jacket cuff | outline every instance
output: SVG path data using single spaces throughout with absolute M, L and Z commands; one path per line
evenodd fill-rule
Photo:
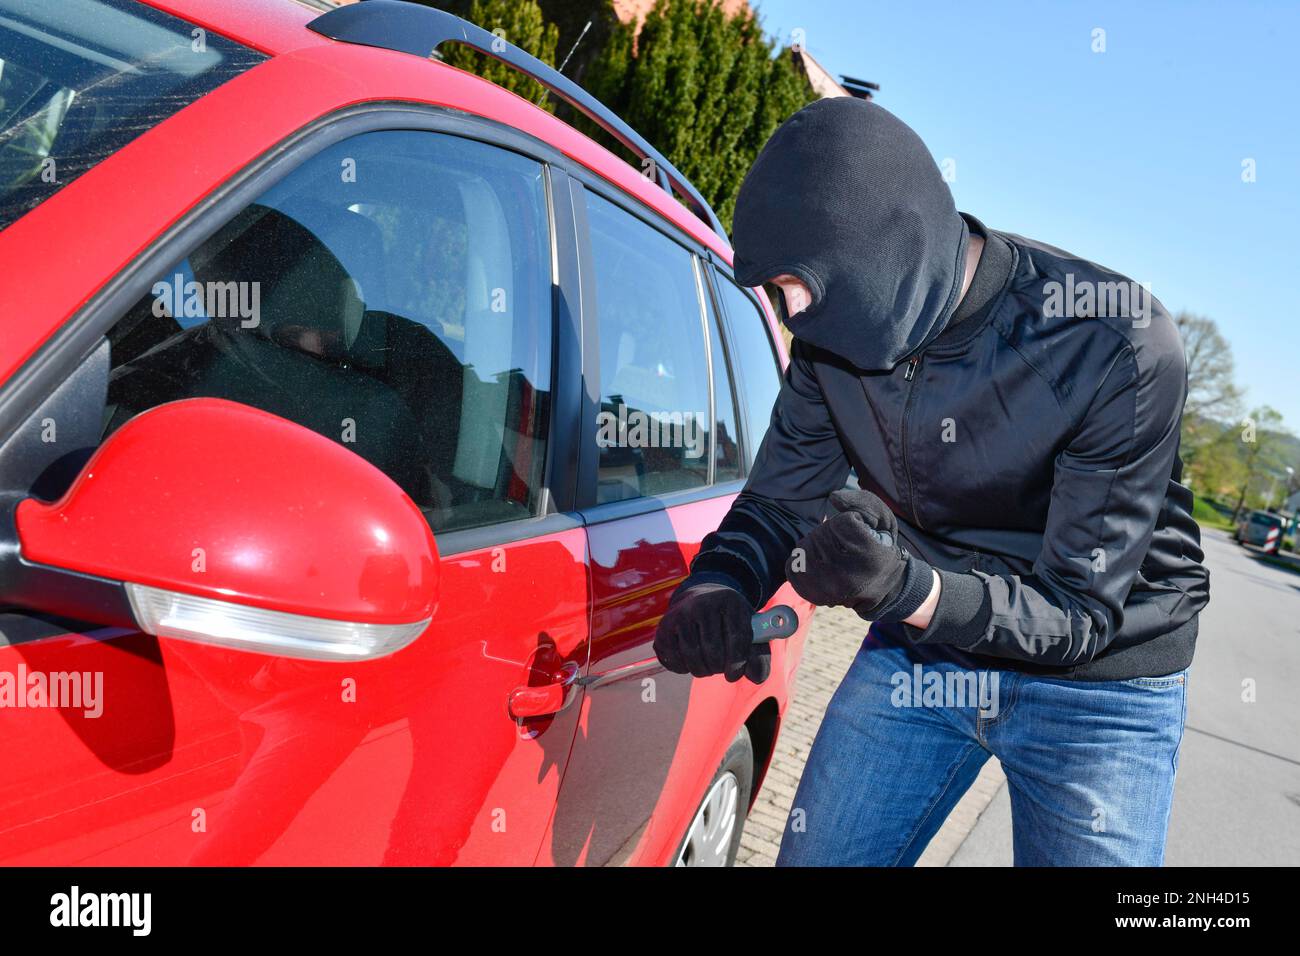
M 883 623 L 900 622 L 911 616 L 928 598 L 933 588 L 933 570 L 929 564 L 909 554 L 906 562 L 904 580 L 897 595 L 883 607 L 864 610 L 856 607 L 860 617 L 873 622 L 878 621 Z
M 905 632 L 915 643 L 942 643 L 968 649 L 983 638 L 987 631 L 991 617 L 991 601 L 983 581 L 975 574 L 938 570 L 941 586 L 940 596 L 930 623 L 924 630 L 904 624 Z

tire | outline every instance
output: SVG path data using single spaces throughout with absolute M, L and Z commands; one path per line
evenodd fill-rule
M 747 728 L 742 727 L 726 753 L 708 786 L 674 858 L 674 866 L 733 866 L 738 852 L 750 800 L 754 771 L 753 748 Z

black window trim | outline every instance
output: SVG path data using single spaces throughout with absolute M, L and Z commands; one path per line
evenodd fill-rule
M 566 170 L 573 180 L 637 218 L 650 227 L 663 234 L 696 255 L 707 259 L 715 255 L 711 249 L 669 219 L 611 181 L 593 172 L 586 167 L 565 157 Z
M 661 495 L 648 495 L 627 499 L 596 504 L 581 510 L 582 521 L 589 527 L 666 510 L 684 505 L 736 495 L 744 488 L 745 478 L 740 478 L 717 484 L 705 485 Z
M 559 284 L 552 283 L 552 403 L 541 501 L 551 504 L 541 515 L 435 535 L 441 557 L 580 527 L 584 519 L 573 511 L 578 482 L 572 465 L 581 443 L 571 415 L 583 401 L 575 392 L 582 387 L 583 330 L 573 307 L 580 301 L 573 237 L 576 233 L 569 175 L 573 163 L 552 147 L 503 123 L 450 108 L 400 101 L 377 101 L 331 111 L 290 134 L 213 190 L 118 272 L 68 320 L 0 388 L 0 445 L 4 445 L 42 403 L 97 350 L 114 323 L 149 289 L 156 275 L 180 258 L 180 251 L 197 247 L 247 204 L 325 148 L 358 134 L 387 130 L 418 130 L 455 135 L 513 151 L 541 163 L 551 184 L 546 195 L 553 237 L 552 278 L 558 273 Z
M 716 439 L 717 425 L 716 402 L 716 377 L 712 359 L 712 332 L 709 321 L 706 299 L 706 291 L 702 260 L 697 254 L 691 253 L 692 275 L 703 336 L 708 394 L 709 439 L 707 451 L 706 479 L 705 486 L 713 486 L 716 481 Z
M 742 320 L 732 315 L 722 294 L 721 282 L 729 282 L 750 302 L 762 320 L 762 332 L 770 350 L 773 369 L 780 384 L 784 375 L 778 350 L 767 320 L 767 313 L 752 290 L 736 283 L 732 274 L 715 259 L 711 259 L 710 280 L 713 284 L 714 303 L 721 311 L 728 341 L 735 341 L 734 323 Z M 743 473 L 747 475 L 751 453 L 756 455 L 758 443 L 753 440 L 759 430 L 756 423 L 752 421 L 748 401 L 742 401 L 743 410 L 739 414 L 745 421 L 740 426 L 748 444 L 752 442 L 752 450 L 747 443 L 745 448 Z M 737 388 L 747 396 L 749 394 L 746 381 L 747 371 L 732 355 L 737 354 L 734 350 L 728 354 L 728 359 L 736 378 Z M 765 429 L 768 422 L 764 421 L 762 425 Z
M 722 305 L 716 274 L 708 260 L 701 260 L 700 265 L 703 272 L 704 292 L 709 298 L 718 328 L 724 363 L 728 372 L 728 382 L 732 397 L 732 406 L 738 432 L 736 440 L 738 446 L 740 477 L 747 477 L 749 470 L 749 445 L 751 440 L 747 410 L 742 399 L 741 379 L 738 372 L 739 364 L 734 343 L 734 334 Z

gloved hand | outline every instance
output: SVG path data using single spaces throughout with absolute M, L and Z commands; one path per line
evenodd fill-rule
M 749 601 L 740 591 L 726 584 L 711 582 L 692 583 L 689 577 L 670 599 L 668 611 L 659 624 L 654 643 L 655 654 L 667 670 L 701 677 L 724 673 L 727 682 L 737 682 L 743 675 L 755 683 L 763 683 L 770 674 L 770 647 L 766 644 L 754 645 L 751 620 L 753 611 Z
M 898 545 L 897 521 L 892 511 L 873 493 L 858 489 L 845 489 L 832 493 L 829 500 L 836 513 L 802 538 L 786 563 L 787 578 L 799 595 L 816 605 L 852 607 L 863 618 L 874 621 L 900 621 L 912 615 L 928 597 L 934 579 L 929 565 L 912 556 Z

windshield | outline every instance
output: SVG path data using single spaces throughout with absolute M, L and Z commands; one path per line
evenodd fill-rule
M 263 55 L 133 0 L 0 0 L 0 229 L 7 226 L 96 163 L 224 81 L 264 59 Z

